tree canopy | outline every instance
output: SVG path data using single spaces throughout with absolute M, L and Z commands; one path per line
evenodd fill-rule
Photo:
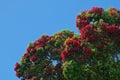
M 94 7 L 90 10 L 88 10 L 84 11 L 77 15 L 76 20 L 76 26 L 81 34 L 76 34 L 73 32 L 68 30 L 64 30 L 57 33 L 51 36 L 45 35 L 42 36 L 37 40 L 29 44 L 26 50 L 26 51 L 22 57 L 21 61 L 16 63 L 14 69 L 16 72 L 16 76 L 20 78 L 22 80 L 119 80 L 120 78 L 120 27 L 120 11 L 114 8 L 110 8 L 107 10 L 102 9 L 104 8 Z

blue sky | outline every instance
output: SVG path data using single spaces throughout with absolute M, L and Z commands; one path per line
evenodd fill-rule
M 78 31 L 76 27 L 75 26 L 75 18 L 78 13 L 84 10 L 86 10 L 90 9 L 95 6 L 102 7 L 105 9 L 112 7 L 116 8 L 120 10 L 120 7 L 119 0 L 0 0 L 0 52 L 1 50 L 0 55 L 0 80 L 20 80 L 15 75 L 15 73 L 13 69 L 15 63 L 20 61 L 21 57 L 24 53 L 26 50 L 28 43 L 34 41 L 40 37 L 41 35 L 46 34 L 51 35 L 59 31 L 64 29 L 68 29 L 75 32 L 76 33 L 78 33 Z

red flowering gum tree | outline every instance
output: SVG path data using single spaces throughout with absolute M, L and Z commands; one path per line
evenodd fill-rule
M 20 78 L 22 80 L 119 80 L 120 78 L 120 11 L 114 8 L 110 8 L 104 12 L 103 8 L 94 7 L 90 10 L 84 11 L 77 15 L 76 21 L 76 25 L 80 33 L 81 34 L 74 34 L 73 32 L 66 30 L 57 33 L 52 36 L 44 35 L 34 42 L 30 43 L 20 62 L 15 65 L 14 69 L 16 72 L 16 76 Z

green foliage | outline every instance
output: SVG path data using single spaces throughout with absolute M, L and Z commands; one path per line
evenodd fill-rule
M 79 68 L 77 63 L 73 60 L 69 60 L 71 61 L 66 61 L 63 65 L 63 73 L 64 77 L 68 80 L 77 80 L 81 77 L 79 75 L 80 73 L 80 68 Z

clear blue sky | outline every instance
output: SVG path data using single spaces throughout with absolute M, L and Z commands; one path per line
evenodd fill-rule
M 51 35 L 59 31 L 64 29 L 68 29 L 75 32 L 76 33 L 78 33 L 78 31 L 76 27 L 75 26 L 75 18 L 77 14 L 83 10 L 91 9 L 91 8 L 95 6 L 102 7 L 105 9 L 112 7 L 116 8 L 120 10 L 120 7 L 119 0 L 0 0 L 0 56 L 0 80 L 19 80 L 15 75 L 15 73 L 13 69 L 15 63 L 20 61 L 21 57 L 24 53 L 26 50 L 27 46 L 29 42 L 34 41 L 40 37 L 41 35 L 46 34 Z

